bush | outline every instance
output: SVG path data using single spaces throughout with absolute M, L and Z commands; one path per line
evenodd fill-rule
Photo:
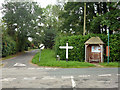
M 60 58 L 63 60 L 67 59 L 65 57 L 66 50 L 64 49 L 59 49 L 59 46 L 65 46 L 67 41 L 68 41 L 69 46 L 73 46 L 74 48 L 70 50 L 69 51 L 69 60 L 74 61 L 79 61 L 83 62 L 85 59 L 85 44 L 84 44 L 89 38 L 97 36 L 101 38 L 101 40 L 105 43 L 104 46 L 104 61 L 107 61 L 106 52 L 106 48 L 107 44 L 108 36 L 104 34 L 89 34 L 85 36 L 80 35 L 76 36 L 78 35 L 72 36 L 60 37 L 56 39 L 56 42 L 54 47 L 55 49 L 56 55 L 60 55 Z M 120 61 L 119 57 L 120 55 L 120 46 L 119 48 L 120 44 L 119 42 L 120 38 L 120 34 L 115 34 L 117 35 L 110 35 L 110 61 Z
M 16 52 L 16 43 L 10 36 L 6 35 L 2 37 L 2 57 L 8 56 L 9 55 L 17 53 Z

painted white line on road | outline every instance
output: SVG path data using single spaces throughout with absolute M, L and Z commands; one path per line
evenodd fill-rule
M 54 75 L 53 77 L 49 76 L 46 76 L 41 79 L 47 80 L 45 79 L 56 79 L 56 77 Z
M 120 74 L 117 74 L 117 76 L 120 76 Z
M 65 79 L 70 79 L 72 77 L 70 76 L 63 76 L 60 78 Z
M 56 70 L 58 68 L 45 68 L 43 69 L 50 70 Z
M 101 77 L 107 76 L 111 76 L 111 74 L 101 74 L 103 75 L 97 75 Z
M 10 68 L 11 69 L 18 69 L 16 68 Z M 8 68 L 8 69 L 9 69 L 9 68 Z
M 21 63 L 17 63 L 12 66 L 16 67 L 14 66 L 19 66 L 23 67 L 27 65 Z
M 36 68 L 27 68 L 32 70 Z
M 75 88 L 76 86 L 76 82 L 75 84 L 74 78 L 75 77 L 71 76 L 72 88 Z
M 44 69 L 48 69 L 48 70 L 53 68 L 46 68 Z
M 90 77 L 90 75 L 79 75 L 79 77 Z
M 37 78 L 35 77 L 24 77 L 24 80 L 35 80 Z
M 17 78 L 3 78 L 5 79 L 1 79 L 0 81 L 4 81 L 2 82 L 7 81 L 12 81 L 16 79 Z
M 112 81 L 95 81 L 98 82 L 107 82 L 108 83 Z
M 36 68 L 39 70 L 40 69 L 44 69 L 42 68 Z
M 53 70 L 59 69 L 57 68 L 53 68 Z

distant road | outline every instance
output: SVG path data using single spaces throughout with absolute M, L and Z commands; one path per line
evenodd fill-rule
M 30 64 L 30 60 L 32 60 L 33 56 L 39 51 L 37 48 L 36 50 L 28 51 L 27 51 L 24 53 L 11 59 L 3 60 L 2 62 L 4 65 L 3 69 L 4 68 L 14 68 L 16 65 L 16 67 L 22 65 L 24 65 L 24 67 L 36 67 L 34 65 Z

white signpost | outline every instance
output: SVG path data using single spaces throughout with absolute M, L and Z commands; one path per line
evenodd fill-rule
M 44 44 L 40 44 L 39 49 L 40 47 L 40 51 L 39 60 L 40 63 L 41 51 L 42 50 L 45 48 Z
M 62 49 L 66 49 L 66 61 L 68 61 L 68 49 L 73 49 L 73 46 L 68 46 L 68 42 L 67 41 L 66 46 L 61 46 L 58 48 Z

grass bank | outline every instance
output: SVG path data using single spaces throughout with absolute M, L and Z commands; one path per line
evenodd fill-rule
M 54 51 L 49 49 L 44 49 L 46 50 L 43 50 L 41 54 L 41 59 L 39 63 L 39 53 L 36 54 L 32 60 L 32 63 L 39 65 L 37 66 L 42 66 L 55 67 L 70 68 L 79 68 L 90 67 L 94 67 L 95 65 L 85 62 L 72 61 L 68 61 L 68 62 L 62 60 L 58 61 L 56 61 L 55 54 L 55 52 Z
M 109 62 L 109 64 L 106 62 L 102 63 L 98 63 L 101 65 L 105 67 L 120 67 L 120 63 L 118 62 Z

